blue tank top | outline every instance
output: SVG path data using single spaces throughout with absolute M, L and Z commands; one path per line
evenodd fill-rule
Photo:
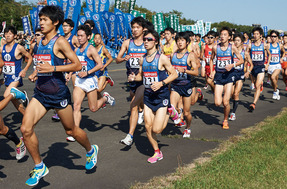
M 192 76 L 186 73 L 181 73 L 177 71 L 177 68 L 184 68 L 186 70 L 190 70 L 191 68 L 187 63 L 187 61 L 189 53 L 187 51 L 181 59 L 177 58 L 178 52 L 174 53 L 171 63 L 173 67 L 174 67 L 177 72 L 178 76 L 178 78 L 172 82 L 172 84 L 179 85 L 185 85 L 189 83 L 190 83 L 191 79 Z
M 37 42 L 34 46 L 33 51 L 34 56 L 37 52 L 38 48 Z
M 152 83 L 162 81 L 167 78 L 167 75 L 165 70 L 159 70 L 158 67 L 160 56 L 161 55 L 158 51 L 154 58 L 151 62 L 148 62 L 146 59 L 146 54 L 142 57 L 144 58 L 143 61 L 142 69 L 143 73 L 143 83 L 145 87 L 145 90 L 148 92 L 154 93 L 152 89 L 151 88 Z M 162 87 L 157 91 L 155 92 L 160 92 L 163 90 L 167 89 L 168 86 L 167 85 Z
M 127 75 L 130 75 L 132 72 L 136 74 L 134 75 L 137 75 L 139 71 L 139 62 L 141 57 L 146 53 L 146 49 L 144 47 L 144 43 L 143 43 L 139 46 L 138 46 L 135 44 L 133 39 L 131 39 L 129 43 L 128 53 L 126 54 L 130 55 L 130 59 L 126 62 Z
M 90 59 L 87 55 L 87 52 L 90 45 L 90 43 L 88 43 L 88 44 L 83 52 L 80 52 L 80 48 L 77 49 L 76 54 L 80 61 L 82 66 L 82 70 L 79 72 L 87 72 L 95 67 L 96 65 L 95 61 Z M 92 73 L 90 74 L 85 78 L 89 78 L 94 76 L 95 74 L 96 73 Z M 76 74 L 78 78 L 78 71 Z
M 103 51 L 103 47 L 102 45 L 98 52 L 99 55 L 102 60 L 104 66 L 106 63 L 106 56 L 105 56 Z M 107 70 L 107 68 L 104 69 Z
M 69 40 L 67 40 L 71 47 L 74 52 L 75 48 L 73 44 L 72 45 L 72 40 L 74 35 L 72 35 L 67 39 Z
M 227 72 L 227 69 L 226 71 L 225 66 L 230 65 L 228 64 L 233 64 L 233 62 L 232 47 L 230 43 L 225 51 L 222 50 L 220 45 L 221 43 L 217 45 L 217 54 L 216 69 L 215 67 L 216 72 L 222 72 L 220 73 Z
M 235 70 L 239 71 L 243 71 L 244 69 L 244 63 L 243 63 L 240 65 L 235 67 Z M 240 53 L 243 59 L 244 61 L 245 59 L 245 51 L 246 50 L 242 49 L 241 53 Z M 233 59 L 235 64 L 236 63 L 239 61 L 239 60 L 235 54 L 234 55 Z
M 264 65 L 265 59 L 264 43 L 262 43 L 258 46 L 257 46 L 253 43 L 252 42 L 250 54 L 252 61 L 254 65 L 255 66 L 259 66 Z
M 270 65 L 273 65 L 280 64 L 280 58 L 281 52 L 279 43 L 278 42 L 276 47 L 272 47 L 274 46 L 270 43 L 270 52 L 271 54 Z
M 6 43 L 3 47 L 2 54 L 2 58 L 4 62 L 4 65 L 2 71 L 5 75 L 14 75 L 18 76 L 21 71 L 21 66 L 22 58 L 18 59 L 16 59 L 15 55 L 15 51 L 17 47 L 18 44 L 16 42 L 13 46 L 11 51 L 9 52 L 6 51 Z
M 52 72 L 50 73 L 38 73 L 38 79 L 36 83 L 36 88 L 40 91 L 44 93 L 51 94 L 55 94 L 60 90 L 66 87 L 65 82 L 66 84 L 65 76 L 64 78 L 64 73 L 60 72 Z M 59 66 L 64 65 L 64 59 L 58 57 L 54 55 L 53 48 L 54 46 L 56 41 L 59 37 L 59 35 L 57 34 L 45 45 L 42 44 L 42 40 L 40 41 L 38 49 L 36 55 L 34 56 L 37 63 L 42 63 L 40 62 L 45 61 L 49 63 L 50 65 L 55 66 Z

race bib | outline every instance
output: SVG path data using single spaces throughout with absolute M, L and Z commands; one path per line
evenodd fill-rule
M 271 54 L 271 58 L 270 62 L 277 63 L 279 62 L 280 58 L 278 54 Z
M 283 59 L 284 62 L 287 62 L 287 56 L 284 56 Z
M 4 62 L 4 65 L 2 70 L 4 74 L 9 75 L 14 75 L 15 73 L 15 62 Z
M 79 72 L 87 72 L 88 71 L 87 64 L 87 60 L 86 62 L 84 56 L 78 56 L 78 60 L 79 59 L 82 66 L 82 69 L 81 70 L 77 72 L 77 76 Z
M 151 86 L 154 82 L 158 82 L 158 79 L 157 72 L 144 72 L 143 82 L 146 89 L 147 88 L 151 88 Z
M 181 68 L 187 69 L 187 66 L 183 66 L 173 65 L 173 66 L 176 71 L 178 75 L 177 81 L 178 80 L 183 80 L 187 79 L 187 73 L 183 73 L 178 71 L 178 70 L 176 69 Z
M 51 62 L 51 55 L 49 54 L 43 54 L 45 55 L 41 54 L 37 54 L 34 56 L 36 61 L 36 65 L 39 63 L 47 62 L 51 65 L 52 65 Z M 53 73 L 51 72 L 49 73 L 39 73 L 36 75 L 41 76 L 52 76 Z
M 241 64 L 241 65 L 235 67 L 235 69 L 240 70 L 242 70 L 243 69 L 243 65 L 245 64 Z M 239 60 L 236 56 L 234 59 L 234 63 L 236 64 Z
M 261 51 L 253 51 L 252 54 L 252 61 L 263 61 L 263 52 Z
M 225 68 L 227 65 L 232 64 L 231 57 L 217 57 L 217 67 L 220 69 L 225 69 Z
M 136 68 L 138 69 L 140 65 L 139 66 L 140 58 L 145 54 L 141 53 L 131 53 L 130 56 L 129 63 L 131 68 Z

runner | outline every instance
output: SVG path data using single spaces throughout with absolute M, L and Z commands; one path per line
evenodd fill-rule
M 37 185 L 40 179 L 49 173 L 48 169 L 41 159 L 39 151 L 39 146 L 37 137 L 34 131 L 35 126 L 47 112 L 50 109 L 55 109 L 61 119 L 62 124 L 67 134 L 74 137 L 85 149 L 87 152 L 87 156 L 86 169 L 89 170 L 95 166 L 97 162 L 98 146 L 96 145 L 91 146 L 86 134 L 83 130 L 75 126 L 72 107 L 71 104 L 71 96 L 68 87 L 66 86 L 63 72 L 71 72 L 81 70 L 81 65 L 76 55 L 72 50 L 68 42 L 61 36 L 57 35 L 57 30 L 64 20 L 64 14 L 60 7 L 56 6 L 44 6 L 41 10 L 39 14 L 41 30 L 44 36 L 39 45 L 36 57 L 38 63 L 36 67 L 38 74 L 33 74 L 28 77 L 32 81 L 37 80 L 33 98 L 32 99 L 27 108 L 22 122 L 21 131 L 23 135 L 25 144 L 35 164 L 35 168 L 31 171 L 30 178 L 26 181 L 26 185 L 33 186 Z M 70 59 L 71 63 L 72 64 L 64 65 L 64 59 Z
M 4 33 L 6 41 L 6 44 L 2 47 L 0 49 L 2 53 L 1 52 L 0 58 L 2 58 L 4 62 L 4 67 L 3 65 L 2 72 L 4 73 L 4 77 L 6 89 L 4 93 L 4 97 L 7 97 L 10 93 L 12 87 L 19 87 L 23 86 L 22 78 L 26 76 L 26 73 L 29 67 L 32 63 L 32 57 L 24 48 L 24 47 L 15 43 L 15 38 L 17 35 L 17 31 L 14 26 L 9 26 L 5 28 Z M 12 102 L 15 107 L 20 113 L 24 115 L 25 110 L 24 105 L 26 106 L 28 104 L 21 104 L 18 99 L 13 99 Z M 28 61 L 24 69 L 21 68 L 22 64 L 22 58 L 24 57 L 28 58 Z M 27 95 L 25 91 L 24 93 Z
M 137 17 L 132 20 L 131 24 L 133 37 L 132 39 L 128 39 L 124 42 L 116 59 L 116 63 L 121 63 L 126 61 L 127 75 L 128 77 L 131 73 L 138 74 L 140 68 L 139 63 L 140 58 L 146 53 L 146 49 L 144 48 L 143 37 L 143 31 L 145 27 L 145 19 L 141 17 Z M 143 99 L 144 87 L 142 81 L 133 81 L 129 82 L 130 94 L 131 99 L 130 108 L 129 129 L 129 132 L 125 138 L 120 141 L 121 143 L 129 146 L 132 145 L 134 132 L 138 121 L 138 118 L 143 116 L 142 112 L 140 116 L 138 109 L 143 103 Z M 125 52 L 127 54 L 124 56 Z
M 95 34 L 94 39 L 96 49 L 101 58 L 103 63 L 103 67 L 99 70 L 96 73 L 96 74 L 98 78 L 98 87 L 97 91 L 100 93 L 103 91 L 108 83 L 112 86 L 114 85 L 114 82 L 110 76 L 109 76 L 107 67 L 110 65 L 113 60 L 112 56 L 111 55 L 102 43 L 102 39 L 101 34 Z
M 154 150 L 154 155 L 146 160 L 150 163 L 155 163 L 158 161 L 163 159 L 163 155 L 159 148 L 157 140 L 156 134 L 160 134 L 166 126 L 168 121 L 169 116 L 167 112 L 170 101 L 169 102 L 170 96 L 167 84 L 171 82 L 177 78 L 177 73 L 173 68 L 171 64 L 169 59 L 165 56 L 160 54 L 157 50 L 159 43 L 159 36 L 157 32 L 153 30 L 147 30 L 144 35 L 144 45 L 147 51 L 143 58 L 140 59 L 140 66 L 138 74 L 130 73 L 128 79 L 130 81 L 139 81 L 143 80 L 145 88 L 144 93 L 144 112 L 145 126 L 148 138 Z M 170 75 L 167 77 L 166 71 Z
M 172 65 L 175 69 L 179 77 L 171 83 L 171 89 L 170 100 L 172 105 L 177 108 L 177 111 L 180 112 L 180 109 L 177 107 L 182 97 L 184 119 L 186 122 L 186 127 L 183 133 L 183 138 L 190 137 L 191 132 L 190 128 L 191 124 L 192 116 L 190 112 L 190 108 L 192 99 L 191 95 L 193 86 L 192 87 L 193 82 L 191 82 L 192 78 L 193 77 L 198 75 L 198 69 L 196 61 L 197 58 L 193 52 L 188 53 L 187 47 L 190 42 L 189 35 L 185 32 L 180 32 L 176 35 L 175 39 L 178 49 L 171 57 Z
M 76 36 L 71 33 L 73 31 L 74 27 L 74 22 L 70 19 L 65 19 L 63 23 L 63 30 L 65 39 L 67 40 L 71 47 L 74 52 L 74 49 L 80 46 L 80 45 Z M 66 77 L 67 83 L 72 77 L 73 87 L 75 83 L 75 78 L 76 78 L 75 74 L 72 74 L 72 72 L 66 74 Z M 60 121 L 60 119 L 57 113 L 56 113 L 52 116 L 52 120 L 55 121 Z M 67 64 L 68 63 L 69 65 L 70 61 L 69 60 L 65 60 Z
M 263 29 L 260 27 L 254 27 L 252 31 L 254 39 L 254 42 L 250 43 L 247 48 L 247 52 L 250 53 L 251 58 L 254 66 L 251 73 L 255 80 L 255 88 L 256 90 L 254 94 L 254 99 L 253 103 L 249 106 L 250 111 L 251 111 L 255 110 L 256 104 L 259 98 L 260 94 L 261 86 L 263 86 L 263 81 L 265 73 L 265 68 L 264 64 L 265 60 L 265 51 L 268 55 L 268 59 L 267 68 L 270 61 L 271 55 L 270 57 L 270 52 L 266 44 L 261 40 L 263 33 Z
M 14 131 L 14 130 L 10 128 L 5 125 L 2 117 L 0 113 L 0 135 L 4 135 L 7 139 L 13 141 L 16 146 L 16 150 L 15 148 L 16 154 L 16 159 L 19 160 L 23 158 L 25 156 L 26 152 L 26 148 L 23 141 L 23 137 L 19 138 L 18 137 Z M 26 95 L 22 92 L 20 91 L 16 88 L 12 87 L 9 95 L 6 97 L 1 101 L 0 102 L 0 111 L 2 111 L 9 103 L 12 99 L 20 99 L 24 101 L 26 101 Z
M 282 69 L 283 81 L 285 85 L 286 89 L 285 87 L 285 91 L 287 91 L 287 34 L 284 34 L 283 38 L 284 42 L 284 44 L 285 54 L 283 58 Z
M 80 46 L 79 48 L 75 49 L 76 54 L 78 57 L 82 65 L 82 70 L 76 73 L 76 77 L 75 84 L 73 92 L 74 112 L 73 112 L 75 124 L 76 127 L 80 127 L 80 122 L 82 117 L 81 114 L 81 106 L 84 99 L 87 94 L 89 107 L 90 111 L 95 112 L 105 104 L 106 102 L 113 106 L 114 106 L 115 102 L 114 98 L 110 96 L 106 91 L 103 98 L 99 93 L 98 97 L 98 81 L 96 76 L 96 72 L 102 68 L 103 66 L 101 59 L 95 47 L 92 46 L 88 41 L 92 33 L 91 29 L 86 25 L 82 25 L 78 27 L 77 34 L 78 39 Z M 67 141 L 74 142 L 75 140 L 71 135 L 66 138 Z
M 34 56 L 36 55 L 38 48 L 40 42 L 43 35 L 40 28 L 37 28 L 35 32 L 35 38 L 36 36 L 35 40 L 37 40 L 33 43 L 32 43 L 29 53 L 32 55 L 33 59 L 33 68 L 35 71 L 36 67 L 36 61 L 34 60 Z
M 221 43 L 217 45 L 212 48 L 212 53 L 210 61 L 211 76 L 214 80 L 215 85 L 214 96 L 215 105 L 220 106 L 223 102 L 224 110 L 224 119 L 222 129 L 229 129 L 228 122 L 228 118 L 230 111 L 230 106 L 229 101 L 231 96 L 234 79 L 234 69 L 236 66 L 240 66 L 243 62 L 242 56 L 240 54 L 237 48 L 233 45 L 229 43 L 232 34 L 231 31 L 228 27 L 223 27 L 220 32 Z M 215 70 L 214 72 L 213 68 L 213 61 L 216 55 L 217 58 Z M 234 63 L 233 60 L 234 54 L 240 60 L 236 63 Z M 224 90 L 224 96 L 222 96 Z
M 201 57 L 205 62 L 205 68 L 202 68 L 203 71 L 204 69 L 204 74 L 206 82 L 211 88 L 214 93 L 214 83 L 213 79 L 210 78 L 210 60 L 212 52 L 212 48 L 217 45 L 215 43 L 216 32 L 212 31 L 209 31 L 207 34 L 207 38 L 208 38 L 206 42 L 205 46 L 202 47 L 201 56 Z M 215 69 L 216 62 L 216 58 L 215 58 L 213 70 Z M 205 89 L 207 89 L 206 87 Z
M 233 108 L 230 115 L 229 120 L 233 121 L 236 120 L 236 113 L 235 115 L 239 102 L 239 94 L 242 88 L 245 78 L 248 78 L 250 74 L 252 69 L 253 69 L 253 65 L 249 54 L 244 50 L 244 46 L 243 42 L 244 38 L 240 33 L 235 33 L 233 37 L 234 37 L 234 44 L 238 50 L 241 55 L 243 59 L 244 63 L 239 66 L 236 66 L 235 69 L 234 73 L 235 79 L 235 83 L 233 87 L 232 93 L 233 103 Z M 235 53 L 233 59 L 235 64 L 236 63 L 240 60 L 236 57 Z M 244 74 L 244 71 L 246 67 L 248 68 Z M 247 67 L 247 63 L 248 64 L 250 64 L 250 66 Z
M 94 38 L 95 34 L 93 32 L 94 27 L 95 29 L 95 24 L 93 20 L 86 20 L 84 24 L 84 25 L 88 25 L 92 31 L 92 34 L 90 39 L 89 42 L 91 45 L 95 46 Z
M 162 53 L 168 57 L 169 59 L 171 55 L 171 54 L 175 52 L 177 49 L 177 47 L 174 39 L 173 36 L 175 33 L 174 29 L 170 27 L 169 27 L 164 30 L 164 34 L 166 41 L 166 42 L 163 46 Z
M 269 44 L 268 48 L 270 52 L 271 56 L 270 63 L 268 67 L 268 75 L 270 76 L 271 80 L 271 84 L 273 88 L 273 99 L 280 100 L 280 98 L 278 86 L 278 79 L 282 68 L 281 63 L 283 62 L 283 58 L 285 55 L 285 50 L 282 44 L 278 42 L 279 32 L 274 30 L 273 29 L 270 33 L 272 43 Z

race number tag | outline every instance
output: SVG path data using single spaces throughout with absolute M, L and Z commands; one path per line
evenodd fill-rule
M 278 63 L 280 58 L 279 59 L 279 55 L 277 54 L 271 54 L 271 58 L 270 62 L 274 63 Z
M 157 72 L 145 72 L 144 74 L 143 81 L 145 88 L 151 88 L 151 86 L 154 82 L 158 82 L 158 79 Z
M 242 70 L 243 69 L 243 65 L 245 64 L 241 64 L 241 65 L 235 67 L 235 69 L 240 70 Z M 237 57 L 234 57 L 234 63 L 236 64 L 239 60 Z
M 143 53 L 131 53 L 130 56 L 129 63 L 131 68 L 137 68 L 138 70 L 139 66 L 140 58 L 145 54 Z
M 283 59 L 284 62 L 287 62 L 287 56 L 284 56 Z
M 86 62 L 84 56 L 78 56 L 78 60 L 79 59 L 82 66 L 82 67 L 81 71 L 78 71 L 77 74 L 80 72 L 87 72 L 88 71 L 87 64 L 87 60 Z
M 252 61 L 263 61 L 263 52 L 261 51 L 253 51 L 252 54 Z
M 217 67 L 220 69 L 225 69 L 225 68 L 227 65 L 232 64 L 231 57 L 217 57 Z
M 51 55 L 49 54 L 43 54 L 45 55 L 41 54 L 37 54 L 33 57 L 35 57 L 36 63 L 36 64 L 40 63 L 43 64 L 43 62 L 47 62 L 51 65 L 52 65 L 51 62 Z M 52 76 L 52 72 L 48 73 L 39 73 L 36 75 L 41 76 Z
M 177 69 L 180 68 L 182 68 L 186 70 L 187 68 L 187 66 L 183 66 L 173 65 L 173 66 L 176 71 L 178 75 L 177 81 L 178 80 L 183 80 L 187 79 L 187 73 L 183 73 L 178 71 Z
M 4 74 L 9 75 L 14 75 L 15 73 L 15 62 L 4 62 L 3 71 Z

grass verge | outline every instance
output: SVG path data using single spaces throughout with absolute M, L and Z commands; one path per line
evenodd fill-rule
M 209 152 L 212 157 L 206 158 L 200 158 L 194 161 L 193 163 L 183 167 L 179 167 L 175 173 L 169 175 L 153 178 L 147 183 L 138 183 L 131 187 L 132 189 L 147 188 L 286 188 L 287 184 L 287 108 L 285 108 L 276 116 L 267 118 L 262 122 L 252 127 L 242 130 L 240 136 L 235 136 L 224 142 L 216 149 Z

